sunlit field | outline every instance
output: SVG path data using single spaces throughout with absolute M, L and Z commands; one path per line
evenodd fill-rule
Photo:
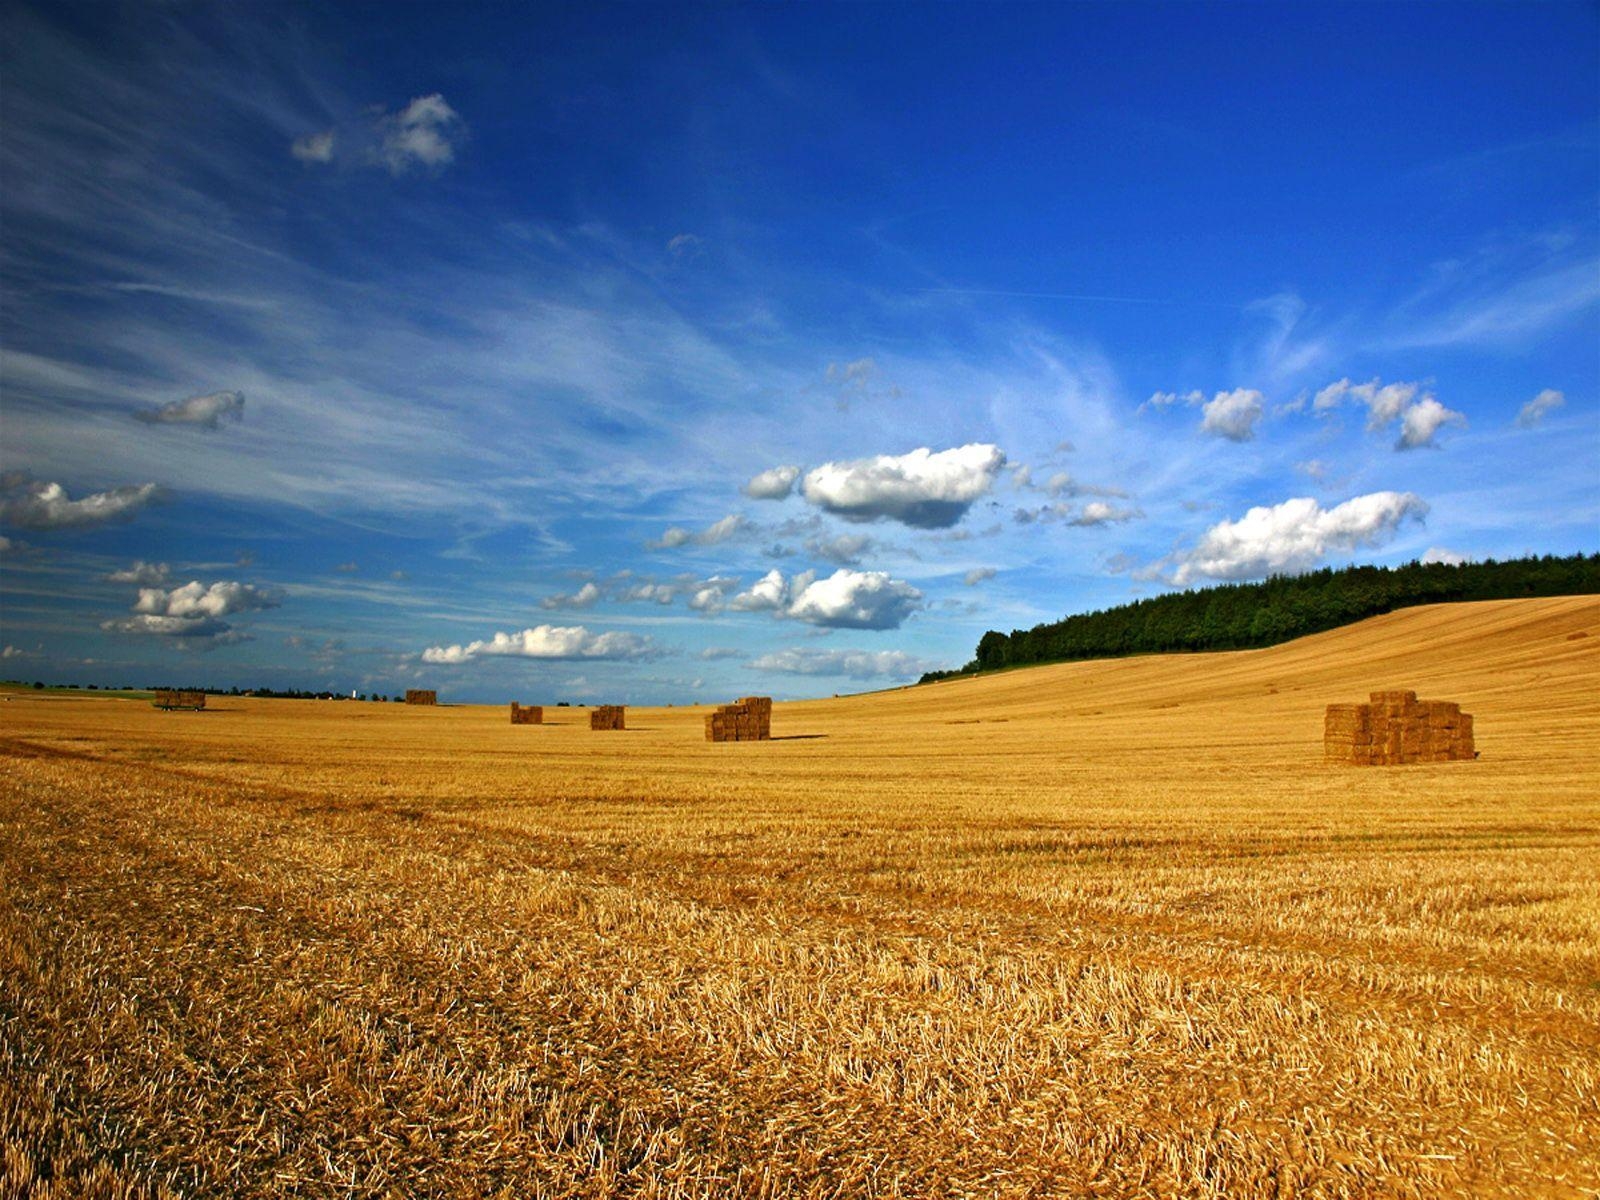
M 1600 1178 L 1600 600 L 1582 597 L 1414 609 L 1267 651 L 1052 666 L 884 693 L 775 706 L 771 743 L 705 743 L 702 708 L 629 709 L 626 732 L 590 732 L 585 710 L 546 708 L 546 726 L 510 726 L 506 708 L 214 699 L 204 713 L 159 712 L 139 700 L 9 693 L 0 711 L 0 1128 L 4 1196 L 1481 1196 L 1594 1195 Z M 1323 706 L 1402 686 L 1475 715 L 1478 761 L 1377 769 L 1323 764 Z

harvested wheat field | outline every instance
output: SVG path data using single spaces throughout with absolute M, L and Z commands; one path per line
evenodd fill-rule
M 583 710 L 548 708 L 538 735 L 508 725 L 503 704 L 459 709 L 212 698 L 204 712 L 161 712 L 137 701 L 12 695 L 0 708 L 0 1126 L 5 1196 L 1587 1196 L 1600 1187 L 1600 606 L 1593 597 L 1417 608 L 1267 651 L 1065 665 L 773 709 L 771 742 L 708 743 L 704 708 L 629 709 L 626 730 L 596 737 Z M 1324 707 L 1400 687 L 1457 702 L 1476 716 L 1477 761 L 1366 768 L 1323 762 Z

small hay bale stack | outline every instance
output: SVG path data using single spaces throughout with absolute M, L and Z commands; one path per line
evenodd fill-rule
M 543 723 L 543 706 L 523 706 L 513 700 L 510 704 L 510 721 L 513 725 L 524 724 L 538 725 Z
M 206 706 L 206 694 L 200 691 L 165 689 L 158 689 L 152 702 L 153 706 L 166 711 L 177 709 L 203 710 Z
M 705 718 L 706 740 L 715 742 L 771 740 L 771 699 L 767 697 L 745 697 L 731 704 L 721 706 Z
M 437 704 L 437 691 L 428 689 L 407 689 L 404 696 L 404 704 L 411 705 L 433 706 Z
M 1326 707 L 1324 727 L 1324 759 L 1358 765 L 1393 765 L 1468 760 L 1476 757 L 1471 715 L 1462 713 L 1458 703 L 1446 701 L 1419 701 L 1414 690 L 1373 691 L 1367 704 L 1333 704 Z
M 625 730 L 625 706 L 615 705 L 601 705 L 593 709 L 590 714 L 590 730 Z

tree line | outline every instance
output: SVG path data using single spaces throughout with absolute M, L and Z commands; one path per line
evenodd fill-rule
M 928 672 L 922 682 L 1018 666 L 1142 654 L 1260 648 L 1411 606 L 1434 603 L 1600 593 L 1599 553 L 1449 564 L 1412 562 L 1398 567 L 1354 566 L 1166 594 L 1009 633 L 991 630 L 980 638 L 974 659 L 958 670 Z

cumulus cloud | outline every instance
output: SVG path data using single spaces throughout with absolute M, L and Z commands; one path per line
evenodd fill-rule
M 276 608 L 282 603 L 278 592 L 234 581 L 220 581 L 208 585 L 196 580 L 176 588 L 141 587 L 130 617 L 103 622 L 101 628 L 111 632 L 207 641 L 215 645 L 247 640 L 247 635 L 238 632 L 222 618 L 233 614 Z
M 691 585 L 688 605 L 691 609 L 709 614 L 721 612 L 725 605 L 727 594 L 737 588 L 738 580 L 730 577 L 714 576 Z
M 491 639 L 424 649 L 421 656 L 423 662 L 446 665 L 462 664 L 484 656 L 509 656 L 558 661 L 583 660 L 638 660 L 657 656 L 660 652 L 651 638 L 627 632 L 615 631 L 594 634 L 582 625 L 568 627 L 540 625 L 512 633 L 496 632 Z
M 1429 565 L 1438 564 L 1456 566 L 1462 565 L 1472 560 L 1467 556 L 1452 550 L 1442 547 L 1429 547 L 1425 552 L 1420 560 L 1422 564 Z
M 1563 405 L 1565 400 L 1563 392 L 1553 389 L 1545 389 L 1521 407 L 1516 420 L 1518 426 L 1525 429 L 1534 428 L 1540 424 L 1545 415 Z
M 31 652 L 19 648 L 13 645 L 6 644 L 0 651 L 0 659 L 13 659 L 33 656 Z
M 782 611 L 786 608 L 789 597 L 789 585 L 780 571 L 773 568 L 747 591 L 736 595 L 727 606 L 737 611 Z
M 380 142 L 375 151 L 376 158 L 396 177 L 415 167 L 438 169 L 452 163 L 461 131 L 461 119 L 439 93 L 414 98 L 400 113 L 382 115 L 376 124 Z
M 1356 497 L 1327 510 L 1310 498 L 1294 498 L 1273 506 L 1253 507 L 1238 521 L 1223 521 L 1207 530 L 1193 550 L 1175 556 L 1171 581 L 1184 586 L 1199 578 L 1238 580 L 1308 570 L 1329 553 L 1383 545 L 1406 519 L 1422 520 L 1429 508 L 1416 494 L 1385 491 Z
M 863 535 L 841 534 L 831 538 L 814 537 L 806 540 L 805 550 L 812 556 L 838 565 L 849 566 L 857 565 L 864 554 L 873 549 L 876 544 L 873 538 Z
M 1139 509 L 1118 507 L 1103 501 L 1093 501 L 1084 505 L 1082 510 L 1067 519 L 1067 524 L 1083 527 L 1091 527 L 1110 524 L 1120 524 L 1144 516 Z
M 1396 382 L 1383 385 L 1378 378 L 1363 384 L 1354 384 L 1346 377 L 1316 392 L 1312 402 L 1313 412 L 1326 412 L 1349 400 L 1364 404 L 1368 409 L 1367 429 L 1375 432 L 1398 420 L 1401 424 L 1401 433 L 1395 448 L 1401 450 L 1413 449 L 1433 444 L 1434 434 L 1445 425 L 1466 425 L 1465 415 L 1448 408 L 1423 391 L 1423 385 L 1416 382 Z
M 1143 511 L 1137 508 L 1118 506 L 1102 500 L 1085 503 L 1081 509 L 1070 503 L 1061 502 L 1030 508 L 1023 507 L 1015 509 L 1012 517 L 1019 524 L 1062 522 L 1070 526 L 1089 527 L 1122 523 L 1143 517 Z
M 767 654 L 757 658 L 749 664 L 752 669 L 813 676 L 841 676 L 859 679 L 912 679 L 933 668 L 934 664 L 901 651 L 864 651 L 791 648 Z
M 745 518 L 737 514 L 729 514 L 703 530 L 694 531 L 681 527 L 669 527 L 660 538 L 645 543 L 648 550 L 673 549 L 688 546 L 708 546 L 725 542 L 749 529 L 751 523 Z
M 332 129 L 318 133 L 308 134 L 297 139 L 290 146 L 292 156 L 300 162 L 310 164 L 326 164 L 332 162 L 336 143 L 336 132 Z
M 1202 411 L 1202 432 L 1234 441 L 1248 441 L 1254 437 L 1256 424 L 1264 412 L 1264 397 L 1260 391 L 1240 388 L 1226 392 L 1218 392 L 1211 401 L 1204 404 Z
M 1430 395 L 1404 410 L 1401 416 L 1401 432 L 1395 448 L 1405 450 L 1434 446 L 1434 436 L 1440 428 L 1446 425 L 1464 426 L 1467 422 L 1463 414 L 1448 409 Z
M 815 572 L 803 572 L 788 580 L 775 568 L 745 592 L 735 595 L 727 606 L 736 611 L 766 611 L 825 628 L 897 629 L 911 613 L 921 606 L 922 593 L 914 587 L 883 572 L 861 572 L 842 567 L 827 578 L 818 578 Z
M 132 416 L 139 421 L 151 424 L 190 424 L 213 430 L 218 428 L 221 419 L 242 420 L 245 398 L 241 392 L 234 390 L 199 395 L 167 403 L 155 408 L 136 411 Z
M 221 581 L 208 585 L 192 581 L 170 591 L 159 587 L 141 587 L 134 611 L 138 613 L 182 618 L 221 617 L 235 613 L 277 608 L 282 600 L 276 591 L 234 581 Z
M 20 528 L 38 530 L 94 527 L 127 518 L 161 497 L 161 489 L 154 483 L 120 487 L 72 500 L 60 483 L 35 480 L 24 472 L 9 472 L 0 476 L 0 522 Z
M 562 609 L 578 609 L 590 607 L 601 598 L 601 589 L 592 581 L 583 584 L 574 594 L 557 594 L 545 597 L 540 602 L 541 607 L 547 610 Z
M 795 484 L 801 473 L 801 468 L 796 465 L 781 465 L 761 472 L 750 479 L 743 490 L 746 495 L 755 499 L 782 500 L 792 493 Z
M 859 572 L 842 568 L 826 579 L 818 579 L 796 590 L 787 611 L 788 616 L 815 625 L 833 628 L 887 629 L 898 628 L 921 603 L 922 593 L 904 581 L 894 580 L 886 572 Z
M 975 501 L 989 491 L 1006 460 L 1002 451 L 995 445 L 975 443 L 936 453 L 924 447 L 899 456 L 882 455 L 858 460 L 826 463 L 806 474 L 801 488 L 806 501 L 845 519 L 857 522 L 894 520 L 915 528 L 947 528 L 958 523 Z
M 971 587 L 995 577 L 997 573 L 996 569 L 991 567 L 981 567 L 968 570 L 963 577 L 964 585 Z
M 137 559 L 130 567 L 113 572 L 106 577 L 108 582 L 149 586 L 157 586 L 164 585 L 170 577 L 170 566 L 165 563 L 150 563 Z

